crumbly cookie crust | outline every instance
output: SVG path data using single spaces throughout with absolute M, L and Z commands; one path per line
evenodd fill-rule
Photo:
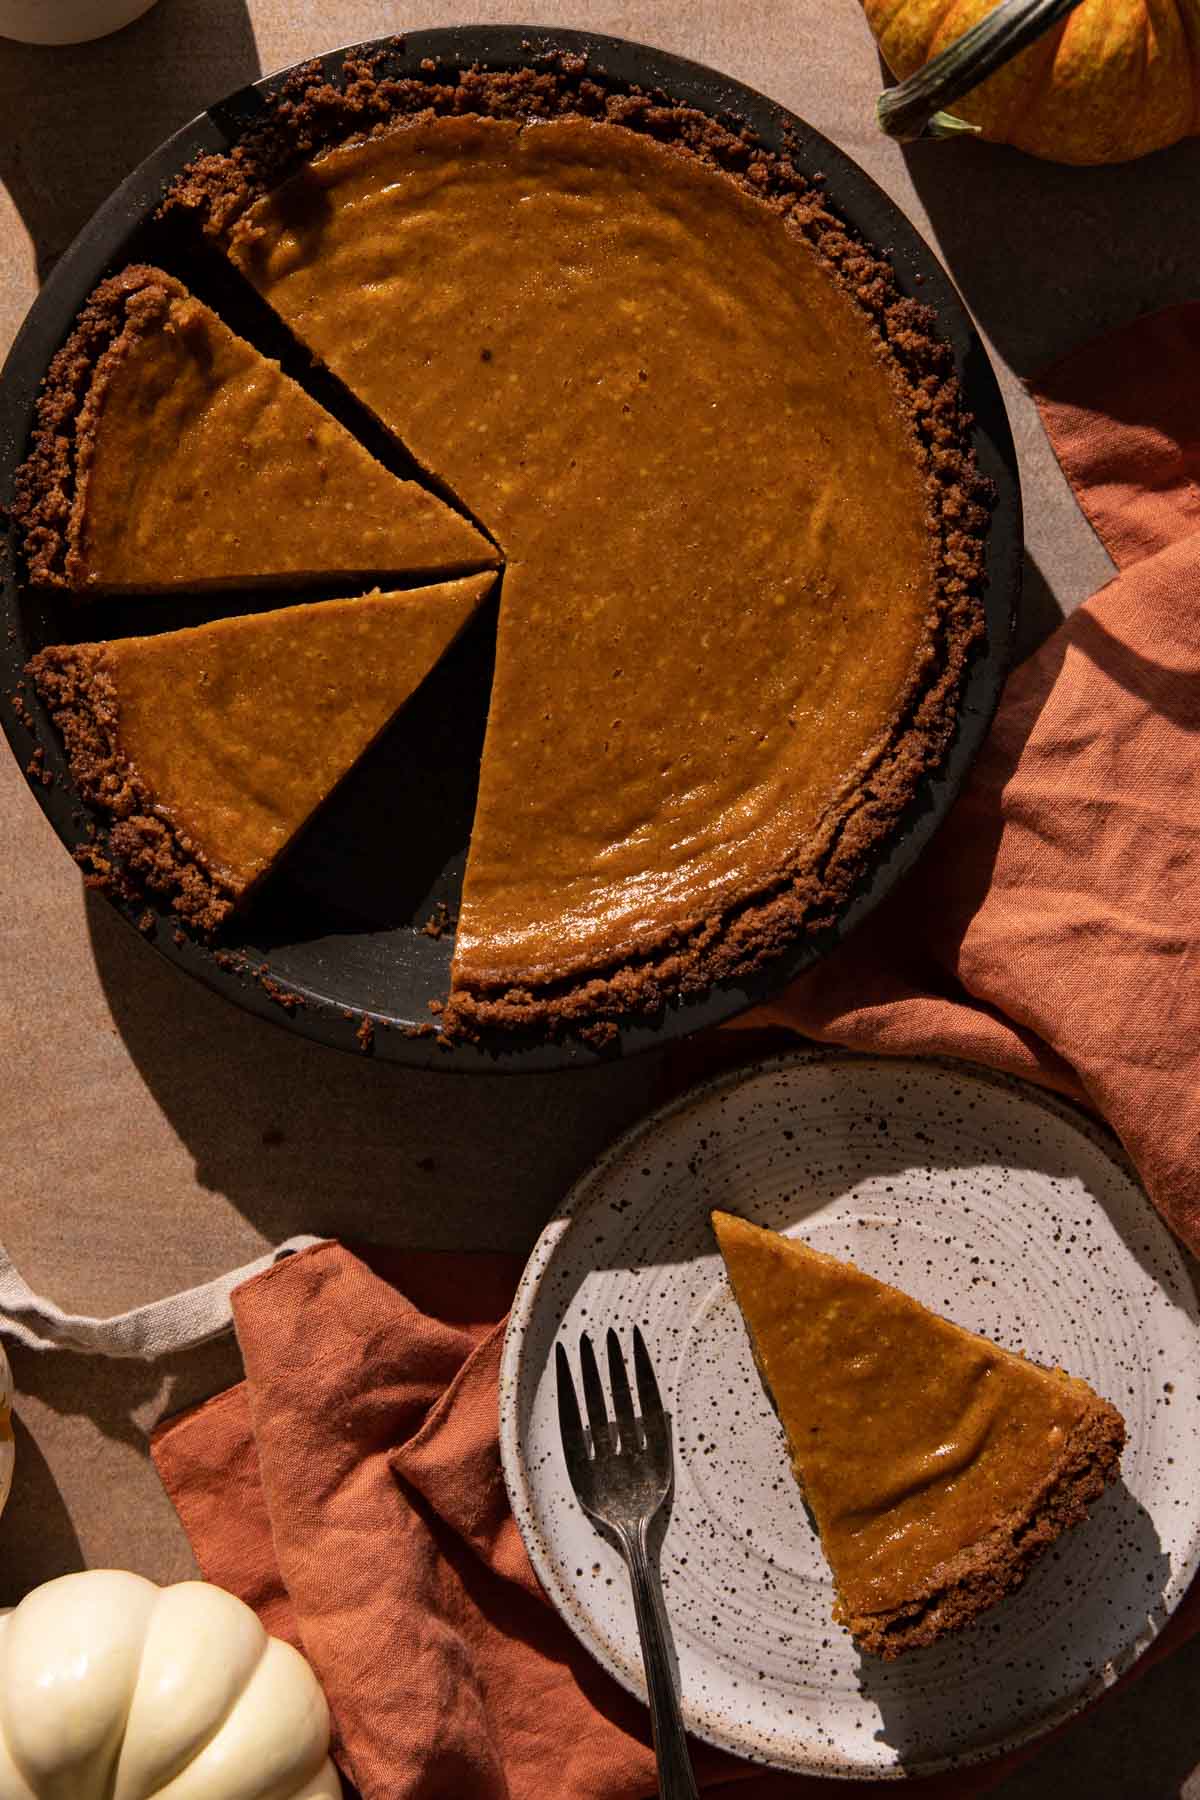
M 118 696 L 103 661 L 103 646 L 51 646 L 32 659 L 27 669 L 64 740 L 72 778 L 83 800 L 101 809 L 111 821 L 102 862 L 92 861 L 97 877 L 115 891 L 129 895 L 131 877 L 139 889 L 164 896 L 181 919 L 206 936 L 223 926 L 241 897 L 198 862 L 191 845 L 154 810 L 154 799 L 120 749 Z
M 1090 1506 L 1117 1476 L 1126 1434 L 1123 1418 L 1110 1403 L 1093 1395 L 1093 1403 L 1064 1447 L 1058 1467 L 1022 1512 L 1000 1522 L 983 1540 L 967 1548 L 936 1573 L 925 1592 L 887 1613 L 857 1615 L 839 1606 L 837 1615 L 863 1649 L 887 1661 L 934 1642 L 985 1612 L 1022 1584 L 1034 1563 L 1058 1537 L 1085 1519 Z
M 91 462 L 96 423 L 112 373 L 139 337 L 157 328 L 173 299 L 184 292 L 180 284 L 152 267 L 134 264 L 100 284 L 87 301 L 68 340 L 53 358 L 40 391 L 30 451 L 16 475 L 12 516 L 21 537 L 29 581 L 36 586 L 79 590 L 86 585 L 86 572 L 79 545 L 83 492 Z

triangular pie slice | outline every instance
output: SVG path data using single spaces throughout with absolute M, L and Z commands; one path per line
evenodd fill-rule
M 170 276 L 149 266 L 133 266 L 99 286 L 51 368 L 41 397 L 33 452 L 18 475 L 14 515 L 24 535 L 26 561 L 32 581 L 84 592 L 156 592 L 360 576 L 450 574 L 496 565 L 497 551 L 469 522 L 417 483 L 397 478 L 321 406 Z
M 934 1314 L 898 1290 L 804 1244 L 719 1211 L 712 1222 L 761 1375 L 786 1433 L 793 1468 L 820 1534 L 837 1590 L 835 1615 L 863 1649 L 889 1659 L 959 1628 L 1021 1583 L 1032 1561 L 1064 1531 L 1086 1517 L 1088 1506 L 1117 1475 L 1126 1429 L 1118 1411 L 1081 1380 L 1034 1364 Z
M 213 621 L 194 628 L 98 643 L 46 648 L 28 668 L 64 739 L 79 794 L 111 817 L 109 844 L 117 871 L 127 871 L 141 886 L 168 895 L 177 913 L 202 930 L 214 930 L 256 888 L 280 855 L 440 659 L 494 584 L 490 573 L 436 587 L 312 603 Z

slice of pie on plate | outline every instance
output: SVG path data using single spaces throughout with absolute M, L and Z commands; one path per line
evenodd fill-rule
M 28 669 L 64 738 L 77 791 L 110 818 L 109 847 L 117 869 L 133 873 L 140 885 L 170 896 L 177 914 L 205 931 L 215 929 L 261 882 L 283 851 L 420 684 L 488 594 L 495 577 L 485 573 L 436 587 L 312 603 L 217 620 L 193 628 L 99 643 L 47 647 Z
M 452 574 L 497 564 L 496 550 L 470 523 L 419 484 L 397 478 L 306 392 L 165 272 L 137 264 L 98 287 L 50 369 L 39 403 L 32 453 L 19 473 L 14 509 L 32 582 L 79 592 L 154 592 L 358 576 Z
M 836 1585 L 835 1615 L 863 1649 L 889 1659 L 963 1626 L 1022 1582 L 1031 1564 L 1063 1531 L 1085 1519 L 1088 1507 L 1117 1476 L 1126 1429 L 1119 1412 L 1081 1380 L 1035 1364 L 931 1312 L 895 1288 L 798 1241 L 717 1211 L 712 1222 L 760 1373 L 786 1433 L 794 1473 L 815 1521 Z

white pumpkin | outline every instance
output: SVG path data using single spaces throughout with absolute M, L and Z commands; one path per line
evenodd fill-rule
M 4 1508 L 11 1486 L 15 1456 L 15 1449 L 11 1413 L 13 1390 L 11 1372 L 3 1347 L 0 1345 L 0 1512 Z
M 251 1609 L 220 1588 L 195 1580 L 162 1589 L 136 1574 L 98 1570 L 68 1575 L 41 1585 L 0 1619 L 0 1800 L 224 1800 L 341 1800 L 341 1785 L 328 1755 L 329 1717 L 325 1698 L 306 1660 L 288 1644 L 269 1636 Z

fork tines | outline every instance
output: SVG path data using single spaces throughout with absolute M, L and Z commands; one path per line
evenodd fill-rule
M 556 1343 L 556 1370 L 560 1430 L 569 1461 L 580 1456 L 594 1458 L 610 1453 L 664 1452 L 668 1441 L 667 1420 L 651 1361 L 639 1327 L 633 1326 L 634 1375 L 640 1413 L 635 1410 L 625 1358 L 616 1331 L 610 1328 L 605 1337 L 614 1419 L 610 1419 L 595 1351 L 588 1333 L 581 1334 L 579 1348 L 580 1366 L 588 1425 L 584 1427 L 566 1351 L 561 1343 Z

